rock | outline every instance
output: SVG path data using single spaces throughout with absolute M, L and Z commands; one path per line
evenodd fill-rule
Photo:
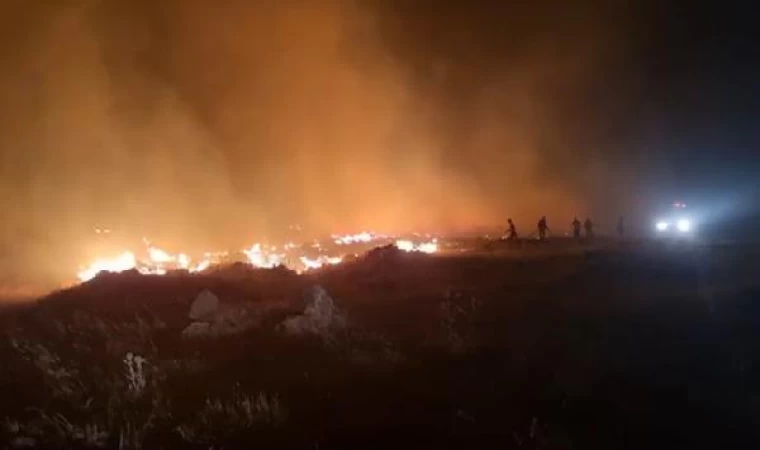
M 338 309 L 335 305 L 333 300 L 325 290 L 320 286 L 314 286 L 307 295 L 307 304 L 303 314 L 291 317 L 287 319 L 281 324 L 286 334 L 297 335 L 315 334 L 320 336 L 326 340 L 331 340 L 335 331 L 346 328 L 346 321 L 345 317 Z
M 207 289 L 199 293 L 190 308 L 189 317 L 192 320 L 204 320 L 213 317 L 219 306 L 219 300 L 217 296 Z
M 350 359 L 353 364 L 360 365 L 368 366 L 377 363 L 377 358 L 370 352 L 366 350 L 353 349 L 350 354 Z
M 183 338 L 187 339 L 191 339 L 206 338 L 211 337 L 211 324 L 204 322 L 192 322 L 183 330 L 181 334 Z
M 221 306 L 213 316 L 204 321 L 196 321 L 189 324 L 182 332 L 182 338 L 189 339 L 211 338 L 240 333 L 260 324 L 260 316 L 251 312 L 244 307 L 235 308 Z
M 310 300 L 305 308 L 304 315 L 311 317 L 316 326 L 320 329 L 328 328 L 337 326 L 341 328 L 345 326 L 345 320 L 342 315 L 338 310 L 333 300 L 325 290 L 320 286 L 314 286 L 310 294 Z
M 35 448 L 37 443 L 35 439 L 30 437 L 20 436 L 12 439 L 10 443 L 11 448 Z
M 200 338 L 209 338 L 239 333 L 259 324 L 261 315 L 252 312 L 252 305 L 235 306 L 227 304 L 221 304 L 217 296 L 208 290 L 204 290 L 197 296 L 190 309 L 188 316 L 192 321 L 182 332 L 183 338 L 191 339 Z
M 245 308 L 240 307 L 236 308 L 221 308 L 215 316 L 211 325 L 211 333 L 215 336 L 234 334 L 242 332 L 255 326 L 259 325 L 260 317 Z

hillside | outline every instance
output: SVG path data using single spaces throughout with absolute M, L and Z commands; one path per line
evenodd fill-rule
M 145 276 L 134 273 L 104 274 L 85 284 L 52 294 L 31 305 L 6 310 L 0 317 L 5 337 L 0 343 L 0 417 L 5 417 L 1 441 L 9 448 L 37 447 L 100 448 L 515 448 L 734 448 L 757 444 L 760 406 L 760 285 L 753 279 L 756 250 L 728 247 L 663 249 L 636 247 L 568 251 L 496 251 L 444 256 L 409 254 L 390 248 L 378 249 L 354 261 L 302 275 L 284 269 L 256 270 L 238 263 L 208 273 Z

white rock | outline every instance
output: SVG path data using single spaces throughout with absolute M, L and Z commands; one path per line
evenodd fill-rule
M 35 448 L 37 443 L 35 439 L 30 437 L 20 436 L 12 439 L 9 445 L 13 448 Z
M 207 338 L 211 336 L 211 325 L 206 322 L 193 322 L 186 327 L 181 333 L 182 337 L 186 339 L 190 339 Z
M 203 320 L 209 318 L 215 314 L 219 306 L 219 300 L 217 296 L 207 289 L 199 293 L 190 308 L 189 317 L 192 320 Z
M 221 305 L 215 314 L 203 321 L 196 321 L 189 324 L 182 332 L 182 337 L 186 339 L 193 339 L 210 338 L 241 333 L 260 324 L 260 316 L 252 313 L 244 308 L 232 308 Z
M 345 328 L 346 324 L 346 320 L 344 316 L 335 305 L 333 300 L 325 290 L 320 286 L 315 286 L 308 295 L 308 301 L 303 314 L 286 319 L 282 324 L 284 330 L 287 334 L 298 335 L 313 334 L 320 335 L 323 339 L 330 340 L 334 331 Z
M 258 325 L 260 317 L 244 308 L 221 308 L 214 317 L 211 327 L 211 333 L 214 335 L 226 335 L 239 333 Z

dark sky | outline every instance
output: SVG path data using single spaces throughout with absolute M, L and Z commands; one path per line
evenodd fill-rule
M 333 0 L 318 1 L 96 0 L 44 1 L 4 0 L 0 6 L 0 183 L 4 204 L 0 244 L 15 267 L 71 273 L 70 267 L 100 250 L 92 241 L 93 226 L 114 227 L 126 241 L 148 236 L 166 245 L 194 250 L 238 245 L 277 235 L 290 224 L 299 222 L 314 233 L 362 230 L 458 229 L 502 222 L 508 214 L 527 226 L 542 212 L 561 221 L 570 216 L 592 214 L 608 224 L 620 213 L 641 214 L 658 198 L 727 198 L 748 205 L 757 186 L 758 46 L 753 38 L 752 7 L 722 2 L 707 6 L 669 2 L 520 2 Z

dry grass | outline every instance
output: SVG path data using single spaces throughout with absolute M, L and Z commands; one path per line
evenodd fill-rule
M 755 442 L 760 360 L 760 311 L 754 300 L 760 291 L 749 274 L 755 265 L 752 249 L 660 250 L 584 248 L 580 251 L 565 251 L 522 258 L 511 249 L 467 257 L 434 257 L 386 253 L 300 277 L 285 271 L 222 272 L 203 276 L 145 277 L 128 274 L 101 277 L 85 285 L 54 294 L 36 304 L 5 311 L 0 317 L 4 338 L 0 343 L 0 413 L 3 445 L 8 447 L 87 448 L 353 448 L 366 447 L 507 448 L 605 448 L 667 446 L 674 448 L 727 448 Z M 256 309 L 260 325 L 237 334 L 198 341 L 181 339 L 191 301 L 202 289 L 210 289 L 225 303 Z M 334 339 L 284 336 L 279 325 L 287 317 L 304 311 L 303 291 L 315 284 L 323 285 L 349 320 Z

